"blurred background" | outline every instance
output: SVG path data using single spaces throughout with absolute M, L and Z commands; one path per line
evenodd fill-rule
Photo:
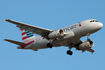
M 62 28 L 73 24 L 79 22 L 89 19 L 96 19 L 104 25 L 105 21 L 105 1 L 103 0 L 1 0 L 0 3 L 0 47 L 0 70 L 30 70 L 55 70 L 84 70 L 82 69 L 89 70 L 105 70 L 105 44 L 105 29 L 103 25 L 103 28 L 101 30 L 95 33 L 90 36 L 90 39 L 94 41 L 95 44 L 93 48 L 95 51 L 92 55 L 91 53 L 86 51 L 87 52 L 82 53 L 82 51 L 75 51 L 74 47 L 73 50 L 72 48 L 73 54 L 72 56 L 67 55 L 66 52 L 69 49 L 66 47 L 62 46 L 57 48 L 47 49 L 43 49 L 36 51 L 38 52 L 31 50 L 22 50 L 17 49 L 17 45 L 4 41 L 5 38 L 19 41 L 22 41 L 21 31 L 16 26 L 16 25 L 6 22 L 3 22 L 3 19 L 9 19 L 21 22 L 32 25 L 49 29 L 53 30 L 56 29 Z M 80 39 L 84 41 L 88 38 L 84 37 Z M 37 36 L 39 35 L 34 35 Z

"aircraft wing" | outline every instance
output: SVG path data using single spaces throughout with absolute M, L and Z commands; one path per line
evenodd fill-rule
M 33 33 L 40 35 L 44 37 L 43 35 L 48 33 L 52 31 L 52 30 L 47 29 L 43 28 L 30 25 L 23 23 L 22 23 L 8 19 L 5 19 L 3 20 L 17 25 L 18 28 L 27 30 L 32 32 Z
M 3 40 L 16 44 L 21 46 L 26 44 L 25 43 L 17 41 L 6 39 Z
M 93 52 L 91 53 L 96 52 L 92 49 L 89 49 L 86 51 Z

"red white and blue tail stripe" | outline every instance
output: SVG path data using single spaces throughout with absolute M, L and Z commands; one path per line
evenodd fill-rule
M 32 32 L 22 29 L 21 28 L 22 35 L 22 39 L 24 43 L 26 43 L 33 40 L 35 37 L 32 33 Z

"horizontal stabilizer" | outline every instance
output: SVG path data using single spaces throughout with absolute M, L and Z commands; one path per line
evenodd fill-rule
M 26 44 L 25 43 L 17 41 L 6 39 L 3 40 L 16 44 L 21 46 Z

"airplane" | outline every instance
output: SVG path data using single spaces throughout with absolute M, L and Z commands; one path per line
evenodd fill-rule
M 64 46 L 69 48 L 66 53 L 69 55 L 71 55 L 74 53 L 70 50 L 73 48 L 76 48 L 76 50 L 81 50 L 83 52 L 88 51 L 92 53 L 95 52 L 92 48 L 94 46 L 94 42 L 93 41 L 89 39 L 90 34 L 92 34 L 96 32 L 102 28 L 103 26 L 104 25 L 100 22 L 99 22 L 95 19 L 91 19 L 85 20 L 81 22 L 79 22 L 75 24 L 59 29 L 55 30 L 52 30 L 39 27 L 30 25 L 28 24 L 23 23 L 8 19 L 4 19 L 4 21 L 5 21 L 15 24 L 17 28 L 18 27 L 21 31 L 22 35 L 22 38 L 23 42 L 15 41 L 16 40 L 4 39 L 4 40 L 15 44 L 18 45 L 17 49 L 31 49 L 35 51 L 38 51 L 40 49 L 45 49 L 49 48 L 56 47 Z M 85 36 L 86 36 L 87 36 L 87 40 L 85 41 L 81 41 L 80 38 Z M 32 34 L 37 34 L 41 36 L 36 37 Z

